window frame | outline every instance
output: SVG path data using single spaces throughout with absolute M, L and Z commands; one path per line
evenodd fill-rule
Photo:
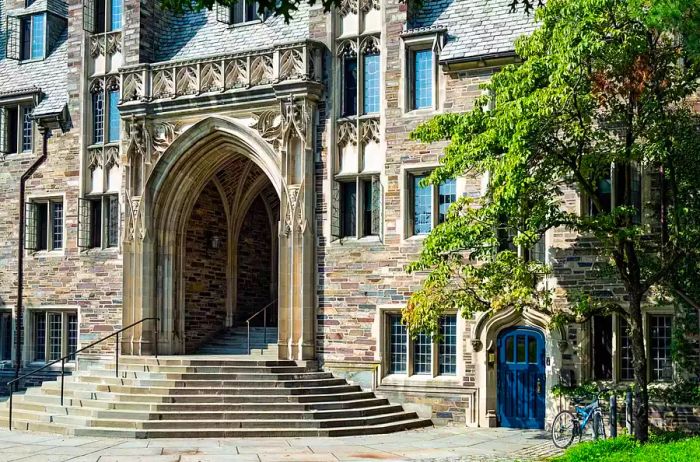
M 46 248 L 41 248 L 39 242 L 39 228 L 40 224 L 35 216 L 26 215 L 24 228 L 25 238 L 25 251 L 34 254 L 62 254 L 66 248 L 66 209 L 64 196 L 40 196 L 27 198 L 25 205 L 28 214 L 36 214 L 36 205 L 42 204 L 46 204 L 47 209 L 46 230 Z M 60 247 L 55 247 L 54 227 L 56 218 L 53 214 L 53 208 L 56 204 L 60 204 L 62 208 L 61 227 L 61 243 Z M 34 236 L 34 246 L 30 247 L 28 236 Z M 27 228 L 30 226 L 34 227 L 29 235 Z
M 121 206 L 119 202 L 119 193 L 113 192 L 102 192 L 100 193 L 88 194 L 79 199 L 79 216 L 78 247 L 82 250 L 111 250 L 120 248 L 121 226 Z M 116 226 L 116 241 L 112 243 L 110 240 L 110 231 L 113 231 L 112 226 Z M 99 226 L 94 221 L 96 208 L 95 204 L 99 205 Z M 111 213 L 111 207 L 113 200 L 117 205 L 116 210 L 117 214 L 115 219 Z M 97 243 L 96 236 L 100 237 Z M 112 220 L 116 220 L 113 224 Z
M 383 224 L 382 208 L 383 190 L 379 173 L 375 174 L 353 174 L 337 175 L 334 180 L 339 186 L 340 218 L 340 233 L 337 237 L 342 240 L 351 239 L 359 240 L 366 239 L 381 239 Z M 344 198 L 344 189 L 346 185 L 355 183 L 355 214 L 354 233 L 347 233 L 344 220 L 346 212 Z M 366 218 L 365 217 L 366 210 L 365 209 L 367 203 L 371 204 L 370 211 L 372 219 L 376 218 L 378 223 L 370 223 L 370 234 L 365 233 Z M 366 183 L 370 183 L 370 190 L 374 193 L 376 187 L 379 198 L 371 197 L 367 198 L 366 189 Z M 375 205 L 379 207 L 379 211 L 375 209 Z M 375 198 L 379 203 L 375 204 Z
M 405 168 L 403 173 L 404 177 L 402 184 L 404 185 L 402 189 L 405 196 L 402 202 L 404 209 L 404 230 L 403 235 L 404 239 L 423 239 L 440 224 L 440 212 L 439 208 L 440 188 L 444 183 L 437 185 L 431 184 L 429 186 L 431 197 L 431 226 L 429 232 L 419 234 L 415 232 L 415 182 L 417 177 L 429 176 L 437 166 L 429 165 L 431 166 L 422 166 Z M 461 192 L 462 188 L 460 184 L 459 178 L 453 178 L 455 186 L 455 202 L 461 197 Z
M 14 17 L 18 23 L 18 30 L 13 30 L 11 34 L 18 34 L 17 39 L 17 61 L 24 62 L 40 61 L 46 59 L 48 48 L 48 35 L 47 31 L 48 25 L 48 13 L 44 11 Z M 38 56 L 33 56 L 33 50 L 35 30 L 35 18 L 39 16 L 43 17 L 43 24 L 41 29 L 43 33 L 41 54 Z M 14 38 L 7 37 L 8 43 Z M 28 48 L 28 54 L 25 48 L 25 43 Z M 11 17 L 8 16 L 8 24 Z M 28 28 L 25 29 L 26 24 L 28 24 Z
M 76 325 L 76 340 L 75 349 L 80 349 L 80 310 L 76 307 L 69 307 L 57 306 L 55 307 L 28 308 L 28 318 L 29 322 L 25 324 L 28 341 L 25 346 L 25 361 L 29 364 L 46 364 L 56 359 L 50 359 L 49 320 L 51 315 L 59 315 L 61 319 L 61 351 L 59 358 L 69 354 L 70 340 L 70 317 L 75 315 Z M 37 352 L 38 341 L 36 325 L 37 319 L 43 316 L 44 320 L 44 359 L 38 359 Z M 66 360 L 66 364 L 73 368 L 76 364 L 76 359 L 75 356 Z
M 0 363 L 9 362 L 13 362 L 14 352 L 14 320 L 13 311 L 8 308 L 0 309 Z M 7 337 L 5 337 L 4 333 L 8 333 Z
M 442 317 L 454 317 L 455 332 L 454 355 L 454 373 L 441 373 L 442 359 L 442 342 L 435 337 L 430 338 L 430 363 L 428 372 L 416 372 L 416 341 L 406 329 L 405 356 L 406 354 L 405 368 L 403 372 L 393 372 L 391 360 L 392 334 L 392 319 L 401 316 L 400 309 L 394 306 L 380 307 L 380 318 L 382 322 L 382 336 L 380 336 L 380 350 L 382 354 L 382 381 L 409 380 L 415 380 L 422 381 L 435 379 L 440 380 L 457 381 L 463 373 L 461 365 L 462 361 L 461 347 L 462 341 L 461 334 L 463 330 L 462 322 L 459 315 L 456 311 L 446 311 Z
M 634 183 L 635 179 L 637 180 L 638 189 L 637 193 L 631 199 L 631 205 L 639 207 L 637 215 L 633 219 L 633 224 L 640 225 L 646 224 L 644 211 L 644 207 L 647 181 L 645 177 L 644 169 L 639 166 L 635 161 L 629 164 L 630 170 L 630 174 L 634 177 L 630 180 Z M 618 186 L 617 188 L 619 170 L 615 163 L 611 163 L 609 172 L 610 184 L 610 211 L 618 206 Z M 581 196 L 581 215 L 592 217 L 597 215 L 594 208 L 593 201 L 589 194 L 583 193 Z M 610 213 L 607 209 L 604 213 Z
M 402 39 L 402 57 L 403 63 L 402 67 L 403 97 L 403 112 L 407 115 L 419 115 L 428 114 L 439 111 L 441 107 L 440 96 L 440 79 L 439 56 L 444 43 L 444 33 L 440 31 L 435 32 L 431 31 L 430 33 L 405 36 Z M 418 51 L 430 50 L 432 54 L 431 79 L 432 88 L 431 91 L 431 105 L 419 108 L 415 106 L 415 56 Z
M 3 140 L 0 144 L 0 154 L 9 154 L 7 155 L 32 153 L 34 149 L 36 128 L 34 120 L 32 116 L 34 105 L 30 102 L 23 101 L 18 103 L 8 104 L 0 107 L 0 136 Z M 30 122 L 29 149 L 25 149 L 24 136 L 24 118 L 26 114 Z M 10 130 L 10 111 L 14 111 L 14 137 Z M 14 149 L 10 150 L 10 138 L 15 138 L 13 143 Z
M 248 2 L 247 0 L 239 0 L 233 5 L 223 5 L 217 2 L 215 4 L 215 12 L 217 21 L 226 24 L 230 26 L 235 27 L 263 22 L 269 15 L 265 14 L 262 15 L 258 13 L 259 7 L 259 1 Z M 254 3 L 253 17 L 248 17 L 249 13 L 248 7 L 249 3 Z M 236 13 L 240 14 L 240 20 L 236 21 Z
M 114 145 L 118 145 L 121 141 L 121 133 L 122 127 L 120 113 L 118 106 L 121 97 L 120 93 L 119 76 L 115 74 L 104 75 L 91 80 L 90 89 L 89 120 L 88 125 L 90 141 L 87 147 L 92 147 Z M 116 115 L 119 114 L 119 122 L 117 128 L 119 135 L 115 141 L 110 141 L 112 124 L 112 106 L 111 95 L 116 93 L 117 97 Z M 96 136 L 97 123 L 96 118 L 97 114 L 95 100 L 101 96 L 102 106 L 101 140 L 98 140 Z
M 87 32 L 96 35 L 122 31 L 124 28 L 124 0 L 82 0 L 83 22 L 83 29 Z M 114 8 L 114 3 L 121 3 L 120 11 L 121 15 L 121 19 L 119 28 L 112 28 Z M 99 10 L 99 4 L 104 8 L 104 17 L 100 24 L 98 12 Z

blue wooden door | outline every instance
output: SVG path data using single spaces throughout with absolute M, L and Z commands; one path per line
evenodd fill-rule
M 516 327 L 505 330 L 499 335 L 498 344 L 498 383 L 497 404 L 498 414 L 501 427 L 544 429 L 545 405 L 545 359 L 544 336 L 539 330 L 526 327 Z

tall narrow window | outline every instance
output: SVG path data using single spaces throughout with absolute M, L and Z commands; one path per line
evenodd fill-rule
M 363 73 L 364 77 L 363 82 L 363 110 L 364 114 L 378 113 L 380 110 L 380 56 L 377 54 L 365 54 L 363 57 Z
M 357 59 L 355 55 L 345 55 L 343 59 L 343 116 L 352 116 L 357 114 Z
M 93 101 L 93 144 L 104 143 L 104 93 L 100 90 L 93 93 L 92 97 Z
M 20 59 L 24 60 L 31 59 L 32 31 L 32 17 L 26 17 L 21 19 L 21 34 L 20 36 L 21 40 Z
M 443 223 L 446 219 L 448 211 L 452 203 L 456 201 L 456 179 L 448 179 L 438 186 L 438 224 Z
M 51 216 L 52 214 L 51 229 L 52 234 L 51 243 L 51 248 L 54 250 L 63 248 L 63 202 L 51 202 Z
M 651 376 L 653 380 L 667 380 L 671 379 L 672 373 L 671 347 L 672 331 L 672 316 L 668 315 L 652 315 L 649 317 L 650 331 L 650 348 L 651 370 Z
M 401 321 L 401 315 L 391 315 L 389 318 L 390 340 L 390 356 L 389 373 L 406 373 L 407 369 L 407 332 L 406 327 Z
M 412 77 L 413 89 L 413 109 L 431 108 L 433 105 L 433 53 L 431 49 L 413 51 L 413 73 Z
M 44 57 L 45 47 L 45 14 L 32 15 L 31 50 L 31 59 L 40 59 Z
M 108 142 L 118 142 L 120 138 L 120 118 L 118 106 L 119 100 L 119 91 L 115 90 L 108 91 L 109 101 L 109 115 L 108 119 L 109 123 L 108 136 Z
M 53 361 L 58 359 L 61 357 L 62 349 L 62 317 L 60 313 L 48 313 L 48 341 L 49 339 L 48 361 Z
M 440 318 L 440 334 L 438 363 L 439 367 L 439 374 L 444 375 L 455 375 L 457 363 L 456 361 L 457 353 L 457 324 L 456 315 L 450 315 Z
M 17 107 L 13 106 L 6 109 L 7 125 L 7 152 L 12 153 L 18 153 L 18 116 L 19 112 Z
M 420 332 L 414 341 L 414 362 L 413 373 L 417 375 L 428 375 L 432 373 L 432 340 L 430 334 Z
M 596 189 L 596 196 L 601 207 L 592 199 L 591 199 L 589 208 L 592 216 L 596 216 L 602 213 L 610 213 L 612 209 L 612 181 L 610 173 L 609 171 L 606 176 L 605 174 L 598 182 Z
M 342 227 L 341 231 L 342 237 L 356 236 L 356 212 L 357 190 L 357 186 L 356 182 L 345 182 L 341 184 L 341 198 L 342 202 L 341 207 Z
M 117 195 L 110 195 L 105 198 L 107 203 L 106 210 L 107 214 L 106 221 L 107 247 L 114 247 L 118 246 L 119 211 L 119 203 Z
M 24 105 L 21 109 L 22 127 L 22 139 L 21 143 L 22 151 L 26 152 L 32 150 L 33 138 L 33 124 L 31 116 L 32 108 Z
M 103 33 L 107 31 L 107 13 L 108 7 L 107 2 L 110 0 L 95 0 L 95 33 Z
M 421 181 L 427 177 L 424 174 L 417 176 L 413 176 L 413 213 L 414 227 L 413 234 L 419 235 L 424 234 L 428 234 L 432 228 L 432 201 L 431 186 L 421 186 Z
M 123 5 L 122 0 L 111 0 L 111 4 L 110 17 L 111 21 L 110 28 L 111 31 L 116 31 L 121 29 L 122 27 Z M 100 0 L 98 0 L 99 4 Z
M 71 313 L 67 315 L 68 325 L 68 354 L 75 353 L 77 349 L 78 337 L 78 317 L 76 313 Z M 76 360 L 72 356 L 69 360 Z
M 633 380 L 634 376 L 633 357 L 631 343 L 631 337 L 628 322 L 623 318 L 618 315 L 619 323 L 619 335 L 620 339 L 619 343 L 620 351 L 620 380 L 626 381 Z
M 43 202 L 45 203 L 37 203 L 35 206 L 36 222 L 37 250 L 48 250 L 49 246 L 48 242 L 48 238 L 51 234 L 48 232 L 49 220 L 49 203 Z
M 35 316 L 34 331 L 34 361 L 46 361 L 46 318 L 44 313 L 39 313 Z
M 613 378 L 612 369 L 612 360 L 613 356 L 612 343 L 612 316 L 594 316 L 592 319 L 592 334 L 591 343 L 593 363 L 593 373 L 594 379 L 603 380 L 610 380 Z
M 91 247 L 96 248 L 100 248 L 102 245 L 102 198 L 96 199 L 90 201 L 90 237 Z
M 7 361 L 11 359 L 12 335 L 12 314 L 8 311 L 0 312 L 0 361 Z

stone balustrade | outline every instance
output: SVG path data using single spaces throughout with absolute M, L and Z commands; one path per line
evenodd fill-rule
M 280 83 L 286 81 L 321 81 L 321 45 L 315 42 L 307 41 L 270 48 L 235 54 L 216 56 L 193 60 L 163 62 L 122 67 L 120 71 L 121 85 L 121 104 L 137 101 L 145 102 L 206 94 L 218 93 Z

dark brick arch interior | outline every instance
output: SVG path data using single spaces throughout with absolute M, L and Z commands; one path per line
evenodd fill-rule
M 184 276 L 185 292 L 185 347 L 187 353 L 194 351 L 205 340 L 225 325 L 227 285 L 226 280 L 227 252 L 227 223 L 224 204 L 218 191 L 213 182 L 210 182 L 201 193 L 192 211 L 186 228 Z M 213 237 L 218 237 L 220 244 L 218 248 L 212 248 L 211 242 Z
M 277 270 L 273 246 L 272 232 L 269 214 L 260 195 L 252 203 L 243 221 L 237 243 L 237 264 L 238 268 L 235 324 L 244 325 L 247 318 L 276 298 L 276 281 L 273 275 Z M 277 314 L 276 309 L 268 309 L 268 325 L 276 325 Z M 262 325 L 263 318 L 256 317 L 251 324 L 256 325 Z

